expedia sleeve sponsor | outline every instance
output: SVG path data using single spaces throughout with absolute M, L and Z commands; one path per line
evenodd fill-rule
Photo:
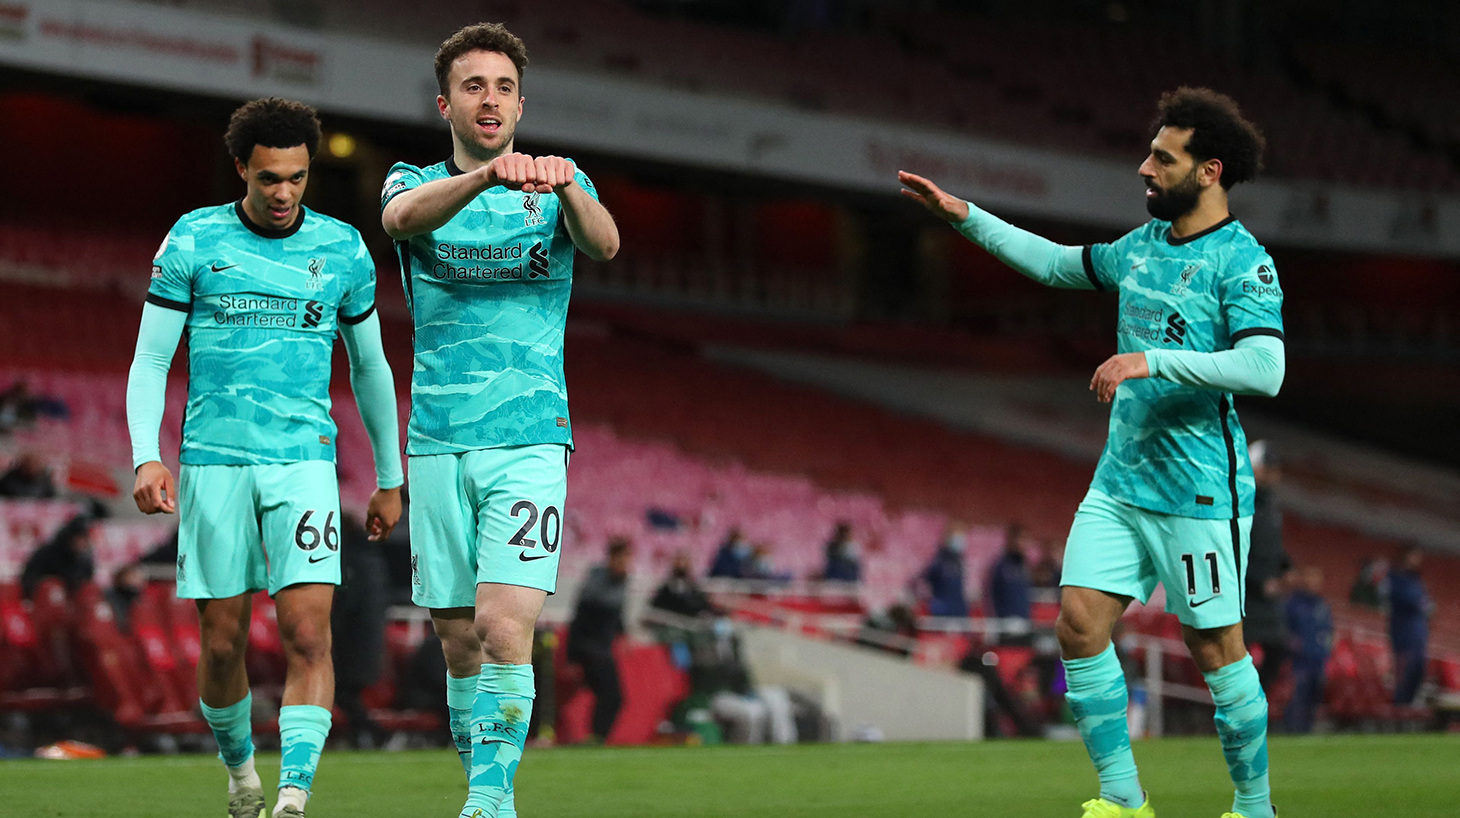
M 1218 292 L 1229 335 L 1234 341 L 1255 334 L 1264 334 L 1282 337 L 1283 323 L 1281 311 L 1284 297 L 1272 259 L 1263 252 L 1255 258 L 1250 257 L 1230 264 L 1219 281 Z
M 381 205 L 382 209 L 396 196 L 405 191 L 418 186 L 425 181 L 419 168 L 405 163 L 396 163 L 389 171 L 383 185 L 381 197 Z
M 181 305 L 182 310 L 192 299 L 192 273 L 195 241 L 191 230 L 184 220 L 180 220 L 172 229 L 162 243 L 154 257 L 148 288 L 149 301 L 167 306 Z

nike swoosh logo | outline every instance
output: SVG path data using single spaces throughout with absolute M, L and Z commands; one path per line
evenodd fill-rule
M 519 554 L 519 559 L 525 562 L 543 559 L 552 556 L 549 554 L 545 554 L 532 557 L 528 557 L 524 551 Z
M 1193 603 L 1189 603 L 1189 608 L 1193 609 L 1201 606 L 1220 597 L 1210 597 L 1200 602 Z
M 210 266 L 211 271 L 215 272 L 219 272 L 237 267 L 237 263 L 220 267 L 215 263 Z
M 330 558 L 334 556 L 334 554 L 327 554 L 320 556 L 313 556 L 309 557 L 308 562 L 312 564 L 317 563 Z

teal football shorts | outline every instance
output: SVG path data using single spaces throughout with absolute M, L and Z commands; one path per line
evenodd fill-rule
M 1153 512 L 1123 503 L 1092 487 L 1078 508 L 1068 539 L 1060 585 L 1090 588 L 1147 602 L 1159 581 L 1166 590 L 1165 611 L 1176 614 L 1183 624 L 1203 630 L 1239 623 L 1244 617 L 1244 587 L 1252 518 L 1224 519 L 1200 519 Z
M 559 443 L 481 449 L 458 453 L 408 457 L 413 603 L 430 609 L 474 607 L 479 582 L 523 586 L 555 593 L 563 531 L 563 511 L 567 487 L 568 447 Z
M 195 599 L 222 599 L 266 589 L 271 596 L 283 588 L 302 583 L 340 584 L 340 510 L 335 464 L 329 461 L 313 460 L 282 464 L 238 465 L 182 465 L 179 470 L 178 497 L 179 524 L 177 572 L 177 597 Z

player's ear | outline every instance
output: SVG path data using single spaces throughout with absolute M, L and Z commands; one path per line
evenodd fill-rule
M 235 157 L 234 160 L 236 170 L 242 179 L 247 180 L 247 166 L 241 161 Z
M 520 94 L 519 95 L 517 110 L 517 118 L 520 122 L 523 112 L 523 104 L 525 100 L 525 96 Z
M 438 112 L 443 119 L 449 119 L 450 114 L 449 113 L 450 104 L 446 97 L 438 94 L 436 101 L 438 105 Z
M 1204 162 L 1199 170 L 1199 177 L 1203 186 L 1207 186 L 1219 184 L 1223 167 L 1220 159 L 1213 158 Z

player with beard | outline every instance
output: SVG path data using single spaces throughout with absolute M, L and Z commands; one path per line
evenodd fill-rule
M 910 173 L 899 173 L 905 194 L 956 226 L 961 233 L 1028 277 L 1050 286 L 1119 292 L 1118 353 L 1099 366 L 1089 385 L 1101 402 L 1114 402 L 1106 446 L 1069 534 L 1057 631 L 1067 677 L 1067 697 L 1100 781 L 1100 795 L 1083 805 L 1085 818 L 1148 818 L 1155 814 L 1139 782 L 1126 724 L 1127 688 L 1111 639 L 1112 628 L 1134 597 L 1146 602 L 1159 581 L 1166 589 L 1166 609 L 1180 618 L 1185 642 L 1206 680 L 1216 706 L 1215 721 L 1236 793 L 1228 818 L 1271 818 L 1266 731 L 1267 703 L 1242 638 L 1244 571 L 1254 504 L 1254 479 L 1232 395 L 1276 395 L 1285 372 L 1280 289 L 1270 256 L 1228 209 L 1228 190 L 1258 173 L 1265 141 L 1230 98 L 1206 89 L 1181 88 L 1160 98 L 1149 155 L 1140 167 L 1152 220 L 1109 245 L 1061 246 L 1006 223 Z
M 408 304 L 413 316 L 415 360 L 407 451 L 412 504 L 413 602 L 429 609 L 446 657 L 449 722 L 470 786 L 462 818 L 515 815 L 513 778 L 522 754 L 535 691 L 531 655 L 534 627 L 547 595 L 555 591 L 571 435 L 563 370 L 562 348 L 575 248 L 600 261 L 614 257 L 620 243 L 617 229 L 587 176 L 565 158 L 515 153 L 515 128 L 523 112 L 522 77 L 528 59 L 523 42 L 497 23 L 463 27 L 442 44 L 435 57 L 438 109 L 451 128 L 453 152 L 445 161 L 422 169 L 402 162 L 390 169 L 382 195 L 382 224 L 397 242 Z

